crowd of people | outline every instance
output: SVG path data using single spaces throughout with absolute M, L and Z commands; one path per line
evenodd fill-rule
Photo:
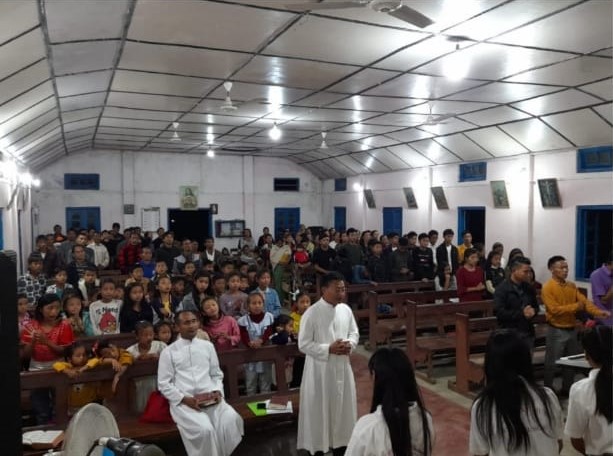
M 371 414 L 357 421 L 356 392 L 348 356 L 356 347 L 360 336 L 351 310 L 345 303 L 345 284 L 417 280 L 433 281 L 437 290 L 456 290 L 460 301 L 493 299 L 500 330 L 491 337 L 486 352 L 486 386 L 473 406 L 470 446 L 473 454 L 558 454 L 533 450 L 541 439 L 550 439 L 552 452 L 562 434 L 559 397 L 569 396 L 576 417 L 567 422 L 566 431 L 575 446 L 588 454 L 603 455 L 613 451 L 613 441 L 596 437 L 599 428 L 611 431 L 611 395 L 603 399 L 605 384 L 611 389 L 611 314 L 613 257 L 593 274 L 593 304 L 567 278 L 569 265 L 561 255 L 549 258 L 550 279 L 542 285 L 537 281 L 529 259 L 517 248 L 505 260 L 503 244 L 496 242 L 486 256 L 483 245 L 473 244 L 470 231 L 463 232 L 461 245 L 453 245 L 454 231 L 447 228 L 439 245 L 437 231 L 407 234 L 325 230 L 313 232 L 302 225 L 297 233 L 279 233 L 275 241 L 266 227 L 257 242 L 247 228 L 235 249 L 215 249 L 215 239 L 175 241 L 174 234 L 160 229 L 155 237 L 134 227 L 121 231 L 116 223 L 109 232 L 68 230 L 65 236 L 57 225 L 53 234 L 37 236 L 35 251 L 28 256 L 28 272 L 18 279 L 18 321 L 24 370 L 54 369 L 73 378 L 99 365 L 111 365 L 116 374 L 112 382 L 74 389 L 69 396 L 71 410 L 112 396 L 123 372 L 137 359 L 160 358 L 157 378 L 142 379 L 137 389 L 136 408 L 143 411 L 150 393 L 158 389 L 170 402 L 170 409 L 189 455 L 205 454 L 204 448 L 213 441 L 213 454 L 230 455 L 243 435 L 242 420 L 224 400 L 217 354 L 239 347 L 257 349 L 268 344 L 297 343 L 304 357 L 295 358 L 289 385 L 302 387 L 297 446 L 316 454 L 333 450 L 334 454 L 430 454 L 434 441 L 432 421 L 421 400 L 410 362 L 403 351 L 383 349 L 374 354 L 369 366 L 376 380 Z M 593 328 L 584 333 L 583 346 L 594 369 L 587 380 L 573 384 L 573 373 L 566 371 L 560 389 L 553 392 L 556 359 L 581 352 L 577 316 Z M 542 310 L 536 297 L 540 295 L 549 325 L 546 344 L 545 387 L 534 383 L 529 356 L 534 342 L 533 317 Z M 272 364 L 259 362 L 246 364 L 244 385 L 247 395 L 272 391 Z M 125 350 L 102 339 L 90 354 L 79 338 L 133 332 L 136 343 Z M 50 390 L 32 391 L 32 404 L 38 424 L 45 424 L 54 418 Z M 322 298 L 312 306 L 309 291 L 319 274 Z M 100 274 L 104 269 L 118 269 L 126 276 L 124 283 Z M 586 410 L 583 398 L 596 393 L 597 410 Z

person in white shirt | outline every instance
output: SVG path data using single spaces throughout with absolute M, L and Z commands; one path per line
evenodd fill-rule
M 175 321 L 179 330 L 180 337 L 161 352 L 158 367 L 158 389 L 169 401 L 171 415 L 179 430 L 186 452 L 188 456 L 229 456 L 239 444 L 244 434 L 242 417 L 223 399 L 223 375 L 214 346 L 210 342 L 196 337 L 200 325 L 198 317 L 194 311 L 184 310 L 176 314 Z
M 94 259 L 93 263 L 100 269 L 104 269 L 108 267 L 110 260 L 109 252 L 106 246 L 101 243 L 101 236 L 99 232 L 95 232 L 92 238 L 92 242 L 86 247 L 94 251 Z
M 404 455 L 431 456 L 433 427 L 430 414 L 425 410 L 412 366 L 405 352 L 398 348 L 380 348 L 369 360 L 369 369 L 374 378 L 373 398 L 370 413 L 360 418 L 355 426 L 345 456 L 375 456 Z
M 351 308 L 342 302 L 345 296 L 345 286 L 343 277 L 338 273 L 334 272 L 322 276 L 321 283 L 322 297 L 305 312 L 301 320 L 298 343 L 300 351 L 306 355 L 305 366 L 300 391 L 300 402 L 298 426 L 297 448 L 306 450 L 315 455 L 327 453 L 332 447 L 334 456 L 343 456 L 357 418 L 357 404 L 355 382 L 348 355 L 356 348 L 359 340 L 359 332 Z
M 477 456 L 557 456 L 562 448 L 563 429 L 561 408 L 555 393 L 550 389 L 537 384 L 534 379 L 530 348 L 515 330 L 503 329 L 492 333 L 486 345 L 484 368 L 485 372 L 485 386 L 474 401 L 471 411 L 471 422 L 469 440 L 469 454 Z
M 568 410 L 565 432 L 570 439 L 573 447 L 582 454 L 595 455 L 613 455 L 613 402 L 612 393 L 613 389 L 612 372 L 613 350 L 612 327 L 602 325 L 586 331 L 581 339 L 587 360 L 593 369 L 589 372 L 589 377 L 576 382 L 570 387 Z

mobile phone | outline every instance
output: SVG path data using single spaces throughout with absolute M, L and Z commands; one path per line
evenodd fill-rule
M 259 402 L 261 403 L 257 403 L 256 408 L 256 409 L 261 410 L 265 410 L 266 408 L 266 403 L 264 402 Z

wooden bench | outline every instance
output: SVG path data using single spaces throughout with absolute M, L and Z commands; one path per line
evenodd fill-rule
M 433 364 L 434 356 L 438 354 L 454 354 L 456 349 L 456 337 L 455 332 L 456 316 L 458 312 L 475 314 L 481 316 L 493 316 L 493 300 L 457 303 L 425 304 L 409 303 L 407 307 L 406 326 L 406 342 L 408 355 L 417 368 L 419 363 L 424 363 L 426 367 L 425 380 L 435 383 L 433 375 Z M 416 371 L 418 375 L 423 376 L 422 372 Z M 431 334 L 425 333 L 426 329 Z
M 244 419 L 246 428 L 268 425 L 272 422 L 296 421 L 299 407 L 299 389 L 290 389 L 285 378 L 285 363 L 287 359 L 296 357 L 301 355 L 296 344 L 283 346 L 265 346 L 258 350 L 248 349 L 237 349 L 219 354 L 219 361 L 224 374 L 224 391 L 225 399 Z M 109 406 L 115 413 L 121 436 L 152 443 L 165 440 L 179 438 L 178 430 L 174 424 L 139 423 L 137 414 L 132 410 L 133 380 L 144 376 L 157 375 L 157 359 L 138 361 L 128 368 L 121 378 L 116 393 Z M 112 381 L 114 374 L 110 366 L 103 366 L 85 372 L 77 379 L 72 379 L 65 375 L 51 371 L 23 372 L 20 377 L 22 392 L 40 388 L 50 388 L 55 390 L 54 406 L 56 424 L 24 428 L 24 431 L 36 429 L 65 429 L 70 418 L 68 414 L 68 397 L 70 386 L 77 383 L 108 382 Z M 246 363 L 259 361 L 272 362 L 275 368 L 277 390 L 271 393 L 246 396 L 239 394 L 239 373 Z M 293 414 L 279 414 L 256 417 L 247 406 L 248 402 L 261 401 L 279 396 L 286 397 L 293 402 Z
M 382 294 L 371 290 L 368 294 L 369 324 L 368 329 L 369 338 L 365 345 L 368 350 L 376 348 L 377 344 L 382 343 L 390 343 L 392 335 L 406 332 L 406 305 L 409 303 L 416 303 L 420 304 L 440 302 L 449 302 L 449 300 L 457 297 L 456 291 L 439 291 L 428 290 L 416 292 L 412 291 L 406 292 L 388 293 Z M 391 306 L 391 312 L 388 314 L 382 314 L 378 313 L 378 308 L 380 304 L 387 304 Z
M 121 275 L 121 271 L 117 269 L 109 270 L 104 270 L 104 269 L 98 271 L 98 276 L 101 277 L 116 276 Z
M 476 396 L 475 388 L 483 384 L 484 377 L 484 361 L 485 357 L 483 350 L 492 331 L 498 328 L 496 317 L 476 318 L 470 318 L 466 313 L 457 313 L 456 318 L 456 376 L 455 381 L 451 380 L 448 383 L 449 388 L 468 397 Z M 532 319 L 535 326 L 535 344 L 532 361 L 533 365 L 544 365 L 545 348 L 544 346 L 547 327 L 544 314 L 539 314 Z

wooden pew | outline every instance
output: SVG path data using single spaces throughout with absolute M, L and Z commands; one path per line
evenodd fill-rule
M 475 387 L 482 385 L 484 378 L 484 355 L 483 350 L 492 331 L 498 328 L 496 317 L 476 318 L 470 318 L 466 313 L 457 313 L 456 318 L 456 376 L 455 381 L 449 380 L 448 385 L 450 389 L 469 397 L 475 397 Z M 544 314 L 539 314 L 532 319 L 535 326 L 535 344 L 532 361 L 533 365 L 544 365 L 545 339 L 547 328 Z
M 454 333 L 456 321 L 456 313 L 460 312 L 476 314 L 483 316 L 493 316 L 493 300 L 478 301 L 458 303 L 426 304 L 419 305 L 415 303 L 409 303 L 407 307 L 406 326 L 406 336 L 407 354 L 417 367 L 418 363 L 424 363 L 426 367 L 425 379 L 434 383 L 433 372 L 433 355 L 445 353 L 454 354 L 456 349 L 456 338 Z M 418 336 L 418 332 L 426 329 L 432 330 L 434 334 Z M 422 372 L 415 372 L 421 376 Z
M 375 349 L 377 344 L 386 342 L 390 343 L 392 334 L 406 331 L 406 324 L 405 320 L 407 303 L 415 303 L 420 304 L 440 302 L 448 302 L 452 299 L 457 297 L 457 291 L 442 291 L 426 290 L 417 292 L 412 291 L 392 293 L 378 293 L 372 290 L 368 294 L 369 326 L 369 338 L 365 345 L 368 350 Z M 382 315 L 377 312 L 379 304 L 389 304 L 392 308 L 391 313 Z
M 237 349 L 219 354 L 219 359 L 224 375 L 225 400 L 235 408 L 245 421 L 245 426 L 259 426 L 272 421 L 280 422 L 293 421 L 297 418 L 299 406 L 299 389 L 290 389 L 285 378 L 285 359 L 301 356 L 296 344 L 283 346 L 265 346 L 258 350 L 248 349 Z M 141 376 L 157 375 L 157 360 L 136 361 L 122 376 L 117 388 L 117 392 L 110 405 L 116 415 L 121 436 L 135 439 L 144 442 L 153 442 L 179 437 L 178 430 L 174 424 L 160 424 L 138 423 L 138 417 L 130 407 L 133 388 L 133 380 Z M 68 414 L 68 396 L 70 385 L 78 383 L 85 383 L 103 381 L 108 382 L 112 381 L 114 373 L 110 366 L 104 366 L 84 372 L 78 379 L 72 379 L 65 375 L 51 371 L 23 372 L 20 376 L 22 392 L 39 388 L 50 388 L 55 390 L 54 408 L 56 424 L 24 428 L 24 431 L 36 429 L 65 429 L 70 418 Z M 251 396 L 240 396 L 239 391 L 239 374 L 245 363 L 258 361 L 273 362 L 275 369 L 277 390 L 270 393 Z M 293 406 L 293 414 L 281 414 L 256 417 L 247 406 L 247 402 L 262 401 L 279 396 L 288 397 Z
M 121 271 L 117 269 L 109 270 L 104 270 L 104 269 L 98 271 L 98 276 L 102 278 L 102 277 L 115 276 L 121 275 Z

